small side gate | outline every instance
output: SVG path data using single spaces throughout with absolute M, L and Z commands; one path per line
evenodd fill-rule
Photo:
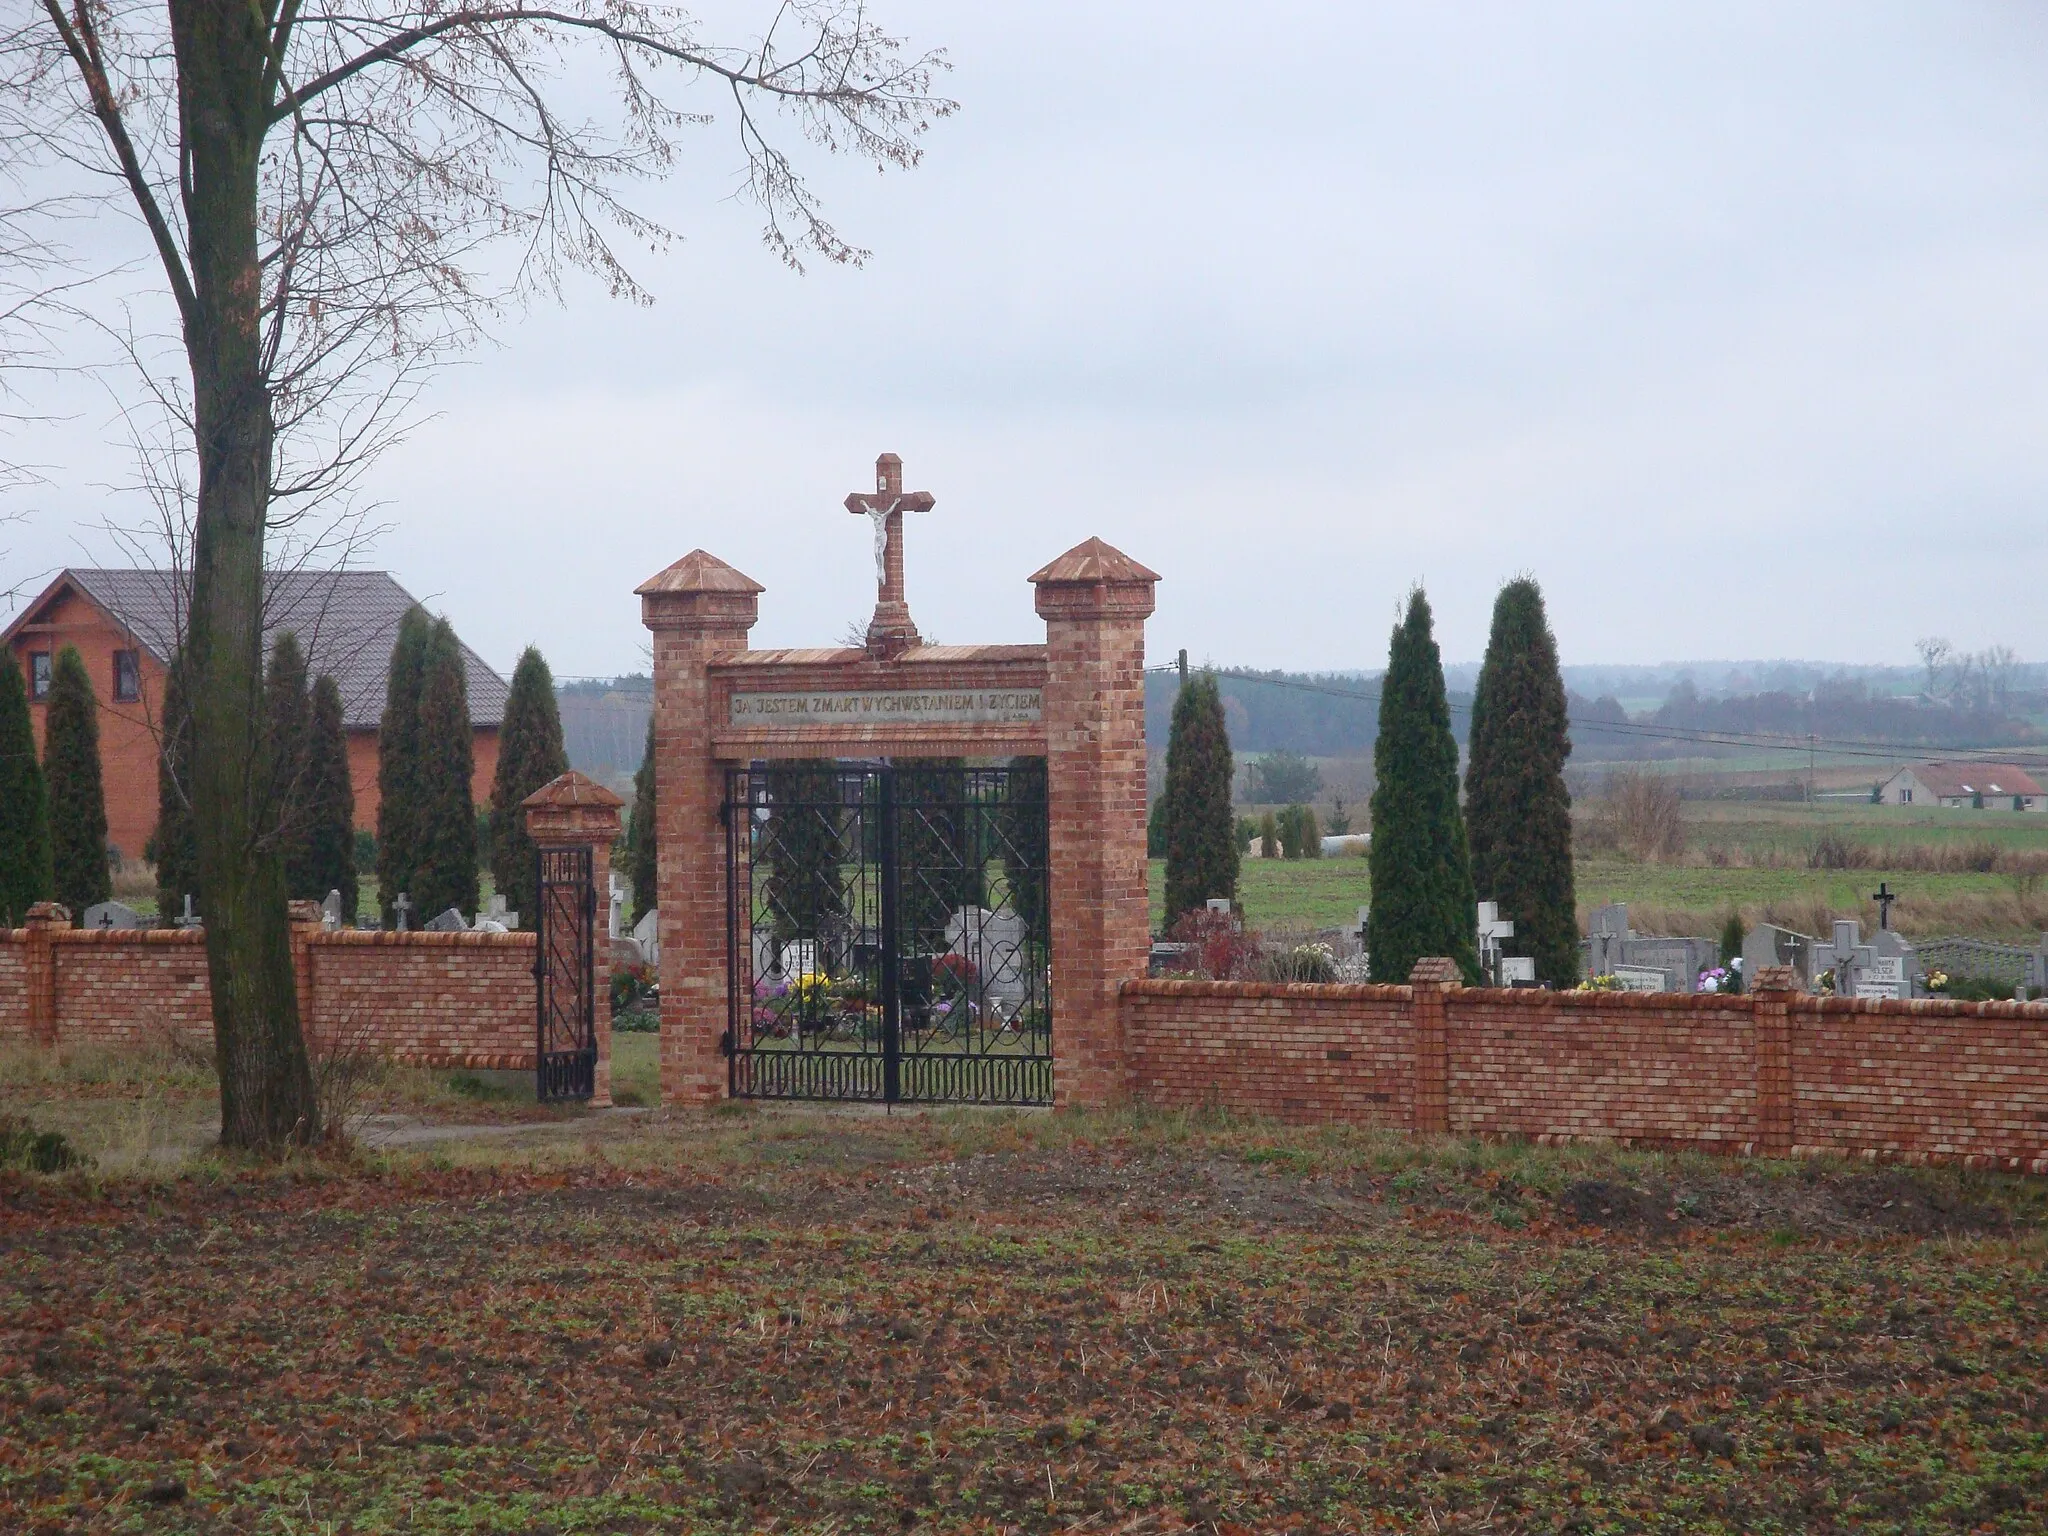
M 540 1101 L 583 1100 L 594 1096 L 596 1067 L 594 934 L 595 902 L 592 855 L 590 847 L 542 848 L 538 852 L 538 896 L 537 947 L 534 971 L 537 1003 L 536 1092 Z
M 728 848 L 729 1088 L 735 1097 L 940 1103 L 1047 1104 L 1052 1096 L 1046 773 L 1043 759 L 1021 757 L 1006 767 L 970 767 L 944 759 L 856 765 L 827 760 L 759 764 L 729 773 L 724 811 Z

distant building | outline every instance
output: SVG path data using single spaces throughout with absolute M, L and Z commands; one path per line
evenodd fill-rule
M 2027 772 L 2011 764 L 1970 761 L 1966 762 L 1929 762 L 1900 769 L 1880 785 L 1879 800 L 1886 805 L 1921 805 L 1963 809 L 1976 808 L 2038 812 L 2048 810 L 2048 796 Z
M 157 728 L 167 667 L 185 632 L 185 582 L 175 572 L 140 569 L 67 569 L 0 634 L 29 683 L 33 729 L 41 750 L 46 698 L 55 654 L 68 644 L 79 648 L 100 704 L 100 746 L 111 843 L 126 858 L 140 858 L 157 818 Z M 400 619 L 416 602 L 388 573 L 375 571 L 271 572 L 266 579 L 266 641 L 283 630 L 294 630 L 308 655 L 310 675 L 332 675 L 342 695 L 357 826 L 374 828 L 377 809 L 377 735 L 385 698 L 388 663 Z M 469 703 L 475 737 L 472 799 L 488 801 L 509 685 L 465 646 Z

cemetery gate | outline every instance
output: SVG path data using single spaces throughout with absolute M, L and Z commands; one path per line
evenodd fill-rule
M 595 897 L 592 850 L 589 846 L 542 847 L 538 851 L 538 917 L 535 967 L 537 1019 L 536 1092 L 540 1101 L 589 1099 L 594 1095 L 597 1053 L 595 1022 Z
M 728 773 L 726 798 L 729 1024 L 724 1039 L 730 1093 L 737 1097 L 1022 1105 L 1052 1102 L 1052 1067 L 1046 768 L 1043 758 L 1015 758 L 1005 767 L 972 767 L 946 758 L 858 764 L 829 759 L 760 763 Z

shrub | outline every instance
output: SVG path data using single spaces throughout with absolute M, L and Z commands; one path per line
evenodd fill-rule
M 1302 943 L 1270 951 L 1263 956 L 1259 965 L 1262 978 L 1276 982 L 1333 983 L 1339 979 L 1334 956 L 1328 946 L 1320 943 Z
M 1235 827 L 1230 794 L 1234 765 L 1219 689 L 1214 676 L 1203 672 L 1183 686 L 1175 703 L 1167 754 L 1165 797 L 1166 884 L 1164 913 L 1169 926 L 1185 911 L 1202 908 L 1207 900 L 1236 898 L 1241 850 L 1233 840 Z
M 650 714 L 643 757 L 634 779 L 635 793 L 627 835 L 630 847 L 629 877 L 633 885 L 635 924 L 658 904 L 658 868 L 656 826 L 656 778 L 654 756 L 655 739 L 653 718 Z
M 1631 767 L 1607 775 L 1597 814 L 1601 839 L 1628 856 L 1644 862 L 1676 857 L 1684 851 L 1686 836 L 1678 785 L 1668 777 Z
M 554 686 L 547 664 L 535 646 L 524 649 L 515 667 L 500 733 L 500 747 L 490 799 L 488 848 L 494 885 L 511 910 L 530 915 L 538 912 L 536 877 L 537 854 L 518 806 L 528 796 L 569 769 Z
M 415 845 L 410 895 L 423 923 L 449 908 L 472 915 L 479 904 L 478 810 L 472 801 L 473 735 L 467 694 L 465 658 L 451 625 L 444 617 L 433 621 L 422 671 L 411 835 Z
M 1428 955 L 1451 958 L 1468 980 L 1477 980 L 1476 914 L 1466 832 L 1458 794 L 1458 755 L 1431 613 L 1425 594 L 1417 587 L 1392 635 L 1388 668 L 1382 683 L 1375 755 L 1376 785 L 1371 804 L 1372 843 L 1370 850 L 1372 933 L 1369 965 L 1374 981 L 1405 982 L 1416 961 Z
M 98 738 L 97 703 L 84 660 L 74 646 L 64 646 L 55 659 L 45 716 L 44 775 L 48 791 L 54 898 L 69 908 L 76 922 L 89 906 L 108 900 L 111 894 L 106 816 Z
M 434 625 L 423 609 L 415 607 L 403 616 L 388 666 L 386 703 L 379 729 L 379 801 L 375 839 L 380 906 L 386 926 L 395 925 L 394 903 L 399 894 L 410 892 L 417 854 L 415 805 L 419 764 L 419 713 L 427 650 Z M 418 895 L 410 893 L 417 911 Z
M 58 1173 L 88 1163 L 86 1156 L 73 1148 L 62 1133 L 54 1131 L 37 1131 L 28 1121 L 12 1116 L 0 1116 L 0 1167 L 44 1174 Z
M 364 864 L 359 835 L 354 828 L 354 800 L 349 768 L 343 704 L 338 685 L 332 677 L 322 673 L 312 684 L 304 802 L 303 862 L 294 875 L 297 886 L 291 894 L 322 901 L 330 891 L 339 891 L 343 923 L 353 925 L 359 907 L 359 868 Z M 374 864 L 374 839 L 368 863 Z
M 1263 956 L 1257 936 L 1243 929 L 1237 914 L 1212 911 L 1204 907 L 1188 909 L 1176 921 L 1168 935 L 1174 942 L 1193 946 L 1193 970 L 1203 978 L 1214 980 L 1250 979 L 1255 974 Z
M 47 797 L 41 765 L 37 760 L 24 679 L 10 652 L 0 654 L 0 926 L 21 927 L 29 906 L 50 896 L 52 873 Z

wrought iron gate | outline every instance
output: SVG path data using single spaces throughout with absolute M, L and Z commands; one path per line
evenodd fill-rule
M 1046 779 L 1043 759 L 1023 758 L 1004 768 L 977 768 L 946 760 L 851 765 L 829 759 L 762 764 L 729 773 L 725 809 L 728 846 L 729 1084 L 734 1096 L 894 1102 L 1049 1104 L 1052 1090 Z
M 596 1062 L 594 936 L 595 900 L 591 849 L 579 848 L 541 848 L 538 852 L 538 893 L 537 948 L 534 970 L 537 1004 L 536 1089 L 540 1101 L 588 1099 L 594 1094 Z

